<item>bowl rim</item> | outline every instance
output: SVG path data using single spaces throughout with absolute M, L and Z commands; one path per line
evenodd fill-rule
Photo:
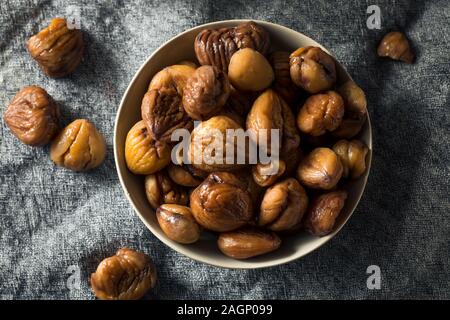
M 140 212 L 127 189 L 120 167 L 117 147 L 118 143 L 118 138 L 117 134 L 119 119 L 123 111 L 125 102 L 129 93 L 143 70 L 152 59 L 160 51 L 167 45 L 188 33 L 198 30 L 199 31 L 209 27 L 214 28 L 222 24 L 238 24 L 253 21 L 262 25 L 271 25 L 272 27 L 281 29 L 287 32 L 294 32 L 315 42 L 323 49 L 332 55 L 336 62 L 340 65 L 350 80 L 354 81 L 343 65 L 338 61 L 334 57 L 329 50 L 313 39 L 302 33 L 282 25 L 262 20 L 250 19 L 232 19 L 210 22 L 192 27 L 174 36 L 166 41 L 151 53 L 134 74 L 121 99 L 114 122 L 113 143 L 114 157 L 114 161 L 116 169 L 122 189 L 128 201 L 139 218 L 155 237 L 171 249 L 179 253 L 196 261 L 213 266 L 228 269 L 257 269 L 278 266 L 292 262 L 306 256 L 315 251 L 327 243 L 338 234 L 352 216 L 360 201 L 365 191 L 370 173 L 373 152 L 372 145 L 372 129 L 369 110 L 367 110 L 368 141 L 367 146 L 369 150 L 369 154 L 366 165 L 366 173 L 362 178 L 362 186 L 360 194 L 357 196 L 355 204 L 347 216 L 338 227 L 331 233 L 318 239 L 320 243 L 316 244 L 312 250 L 304 253 L 295 253 L 286 257 L 265 261 L 247 265 L 238 264 L 237 266 L 225 265 L 220 263 L 216 263 L 211 259 L 203 259 L 203 256 L 193 254 L 187 251 L 182 251 L 175 247 L 171 241 L 166 237 L 158 235 L 153 229 L 154 228 L 144 217 Z

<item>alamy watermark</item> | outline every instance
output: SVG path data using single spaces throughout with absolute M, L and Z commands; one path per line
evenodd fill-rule
M 370 275 L 367 279 L 366 284 L 368 289 L 371 290 L 375 290 L 373 289 L 380 290 L 381 288 L 381 270 L 379 266 L 375 265 L 371 265 L 367 267 L 366 272 L 366 273 Z
M 81 18 L 80 7 L 73 5 L 68 5 L 66 9 L 65 17 L 68 29 L 81 29 Z
M 367 7 L 366 13 L 371 15 L 367 18 L 366 23 L 367 28 L 371 30 L 376 29 L 381 29 L 381 10 L 379 6 L 377 5 L 371 5 Z

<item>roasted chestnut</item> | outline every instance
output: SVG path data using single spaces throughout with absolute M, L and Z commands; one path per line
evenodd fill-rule
M 206 177 L 207 173 L 201 170 L 197 169 L 191 165 L 187 164 L 180 165 L 170 164 L 167 170 L 170 177 L 174 182 L 180 185 L 190 187 L 195 187 L 199 185 Z
M 343 177 L 349 177 L 349 176 L 353 179 L 357 179 L 365 172 L 366 168 L 366 158 L 368 151 L 367 146 L 362 142 L 358 140 L 346 141 L 348 140 L 339 140 L 333 147 L 334 152 L 338 155 L 341 162 L 343 166 Z
M 245 150 L 238 150 L 237 139 L 227 138 L 227 129 L 242 129 L 235 121 L 225 116 L 215 116 L 206 121 L 201 122 L 192 132 L 191 137 L 191 141 L 189 150 L 191 163 L 196 168 L 208 172 L 238 170 L 243 164 L 238 164 L 238 153 L 242 153 L 245 158 L 241 160 L 245 163 L 246 157 Z M 227 159 L 227 149 L 234 150 L 234 159 Z
M 164 87 L 160 89 L 153 89 L 147 92 L 142 100 L 141 111 L 142 118 L 146 125 L 149 133 L 154 140 L 170 143 L 172 133 L 178 129 L 183 129 L 192 130 L 193 126 L 193 122 L 184 110 L 180 96 L 174 88 Z
M 170 204 L 187 205 L 189 201 L 187 190 L 178 185 L 172 181 L 165 171 L 160 171 L 153 174 L 147 175 L 145 178 L 145 190 L 147 198 L 150 204 L 153 209 L 157 209 L 160 205 L 165 204 Z
M 157 279 L 156 269 L 152 261 L 148 255 L 136 251 L 132 249 L 124 248 L 118 250 L 116 254 L 103 260 L 98 266 L 96 271 L 91 276 L 90 281 L 92 289 L 97 298 L 104 300 L 136 300 L 141 298 L 147 291 L 155 286 Z
M 258 163 L 252 167 L 252 173 L 254 181 L 260 186 L 267 187 L 273 184 L 278 178 L 284 174 L 286 167 L 285 162 L 279 159 L 278 164 L 278 169 L 276 173 L 267 173 L 268 171 L 272 171 L 274 168 L 274 161 L 267 164 Z
M 273 231 L 285 231 L 291 229 L 299 224 L 308 206 L 308 198 L 304 189 L 295 178 L 288 178 L 267 189 L 261 203 L 258 224 L 267 228 Z
M 51 22 L 49 26 L 30 38 L 27 43 L 28 50 L 33 59 L 37 61 L 44 72 L 51 77 L 63 77 L 73 72 L 77 67 L 81 61 L 84 49 L 84 44 L 81 30 L 75 29 L 69 29 L 65 19 L 61 18 L 54 18 Z
M 311 96 L 306 100 L 297 117 L 297 127 L 303 132 L 315 136 L 319 136 L 324 134 L 328 131 L 332 131 L 337 129 L 341 123 L 344 115 L 344 102 L 340 95 L 334 91 L 329 91 L 322 94 L 316 94 Z
M 275 51 L 270 55 L 269 61 L 273 68 L 275 81 L 274 82 L 274 89 L 288 104 L 292 104 L 298 100 L 299 94 L 299 89 L 293 82 L 290 75 L 290 53 L 283 51 Z
M 318 93 L 318 92 L 331 89 L 336 82 L 337 77 L 336 72 L 336 67 L 333 58 L 320 48 L 312 46 L 307 46 L 309 47 L 299 48 L 290 55 L 290 73 L 292 81 L 299 87 L 300 87 L 312 94 Z
M 236 229 L 245 225 L 252 219 L 253 215 L 252 199 L 250 194 L 247 190 L 247 185 L 232 173 L 224 172 L 216 172 L 210 174 L 201 185 L 200 185 L 191 193 L 190 200 L 190 204 L 194 217 L 200 225 L 209 230 L 220 232 L 230 231 Z
M 233 54 L 230 61 L 228 69 L 228 76 L 232 85 L 239 90 L 246 91 L 259 91 L 268 88 L 274 79 L 274 73 L 271 66 L 265 57 L 259 52 L 249 48 L 245 48 L 240 50 Z
M 347 191 L 335 191 L 326 193 L 314 198 L 303 220 L 304 227 L 310 233 L 317 236 L 323 236 L 329 234 L 333 230 L 336 220 L 344 206 L 347 195 Z
M 197 58 L 201 65 L 212 65 L 227 73 L 231 57 L 238 49 L 249 48 L 253 49 L 264 55 L 268 52 L 270 45 L 270 38 L 266 30 L 255 22 L 248 22 L 233 28 L 222 28 L 217 30 L 205 29 L 198 34 L 194 42 L 194 47 Z
M 414 59 L 414 55 L 412 51 L 408 40 L 405 35 L 401 32 L 390 32 L 384 36 L 379 45 L 377 50 L 378 56 L 383 57 L 388 57 L 394 60 L 399 60 L 411 64 Z
M 59 108 L 53 99 L 43 88 L 36 86 L 29 86 L 21 89 L 12 100 L 3 116 L 6 123 L 14 135 L 25 144 L 34 146 L 48 144 L 58 131 L 60 114 Z
M 247 117 L 246 126 L 247 128 L 252 134 L 251 138 L 257 140 L 255 142 L 261 147 L 266 147 L 269 153 L 271 149 L 277 147 L 271 144 L 276 143 L 281 151 L 281 153 L 287 153 L 298 148 L 300 142 L 300 138 L 295 126 L 295 119 L 291 111 L 287 105 L 277 93 L 271 89 L 268 89 L 259 96 L 254 103 Z M 271 129 L 279 130 L 278 141 L 272 141 Z M 266 133 L 266 140 L 260 137 L 260 135 Z
M 183 106 L 187 113 L 192 119 L 201 120 L 205 120 L 217 114 L 225 104 L 230 94 L 230 83 L 226 74 L 214 66 L 209 66 L 205 65 L 198 68 L 187 81 L 183 94 Z
M 85 171 L 99 166 L 104 161 L 106 153 L 106 144 L 103 136 L 97 130 L 92 123 L 84 119 L 77 119 L 64 128 L 53 141 L 51 145 L 50 155 L 52 160 L 58 165 L 76 171 Z
M 341 96 L 344 102 L 344 108 L 345 110 L 343 120 L 337 129 L 332 132 L 333 137 L 350 139 L 359 133 L 367 117 L 367 101 L 363 90 L 353 81 L 349 80 L 338 88 L 338 92 Z
M 171 240 L 184 244 L 188 244 L 196 242 L 200 238 L 201 229 L 193 216 L 190 208 L 184 206 L 173 204 L 162 204 L 156 211 L 157 220 L 162 230 Z
M 281 240 L 275 233 L 261 230 L 255 228 L 247 227 L 238 230 L 222 233 L 220 235 L 218 239 L 218 246 L 222 253 L 235 259 L 246 259 L 271 252 L 279 248 L 281 244 Z
M 343 172 L 343 167 L 339 158 L 335 152 L 328 148 L 316 148 L 309 153 L 300 163 L 297 170 L 297 176 L 300 182 L 304 185 L 311 188 L 328 190 L 334 188 L 337 184 L 341 177 Z
M 178 65 L 173 65 L 166 67 L 157 73 L 152 79 L 148 87 L 148 91 L 161 89 L 163 88 L 176 90 L 180 97 L 182 97 L 184 88 L 186 84 L 188 78 L 195 72 L 196 68 L 190 65 L 184 64 L 180 64 Z
M 125 145 L 125 160 L 130 171 L 136 174 L 140 174 L 147 175 L 158 171 L 168 165 L 171 159 L 171 151 L 169 145 L 163 142 L 157 141 L 152 138 L 143 120 L 141 120 L 134 125 L 127 134 Z

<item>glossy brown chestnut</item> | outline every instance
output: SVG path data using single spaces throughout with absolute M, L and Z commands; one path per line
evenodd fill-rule
M 194 218 L 189 207 L 173 204 L 162 204 L 156 211 L 157 220 L 162 230 L 170 239 L 179 243 L 186 244 L 194 243 L 199 239 L 201 231 L 200 227 Z
M 248 227 L 237 230 L 223 233 L 221 233 L 218 239 L 218 246 L 222 253 L 234 259 L 246 259 L 271 252 L 279 248 L 281 244 L 281 239 L 273 232 L 264 231 L 249 227 Z
M 314 198 L 303 221 L 306 230 L 310 233 L 317 236 L 323 236 L 329 234 L 333 230 L 336 220 L 344 206 L 347 195 L 347 191 L 334 191 L 326 193 Z
M 316 148 L 307 155 L 300 163 L 297 170 L 297 176 L 299 180 L 303 185 L 311 188 L 328 190 L 334 188 L 337 184 L 341 177 L 343 172 L 343 167 L 339 158 L 335 152 L 328 148 Z
M 334 152 L 338 155 L 341 162 L 343 166 L 343 177 L 350 177 L 353 179 L 357 179 L 365 172 L 366 168 L 366 157 L 368 153 L 368 149 L 366 145 L 362 142 L 358 140 L 346 141 L 348 140 L 339 140 L 333 147 Z
M 51 77 L 63 77 L 73 72 L 77 67 L 81 61 L 84 49 L 84 44 L 81 30 L 77 29 L 69 29 L 65 19 L 61 18 L 54 18 L 49 25 L 49 26 L 30 38 L 27 43 L 28 50 L 33 59 L 37 61 L 44 72 Z
M 190 197 L 190 204 L 194 217 L 200 225 L 209 230 L 220 232 L 230 231 L 241 227 L 250 221 L 253 216 L 252 199 L 250 194 L 247 190 L 247 185 L 232 173 L 224 172 L 217 172 L 209 175 L 204 182 L 193 191 Z
M 184 206 L 188 204 L 189 200 L 187 190 L 173 182 L 170 178 L 165 171 L 160 171 L 153 174 L 147 175 L 145 178 L 145 190 L 147 198 L 150 204 L 153 209 L 157 209 L 160 205 L 165 204 L 176 204 Z
M 284 231 L 292 229 L 300 223 L 308 205 L 308 198 L 304 189 L 295 178 L 288 178 L 267 189 L 261 203 L 258 224 L 267 228 L 273 231 Z
M 341 123 L 344 115 L 344 102 L 340 95 L 334 91 L 329 91 L 322 94 L 316 94 L 311 96 L 306 100 L 297 117 L 297 127 L 303 132 L 315 136 L 319 136 L 324 134 L 328 131 L 332 131 L 337 129 Z
M 331 89 L 336 82 L 337 77 L 336 72 L 336 67 L 333 58 L 320 48 L 319 47 L 309 46 L 310 47 L 299 48 L 290 55 L 290 72 L 292 81 L 298 86 L 312 94 L 318 93 L 318 92 Z
M 378 56 L 383 57 L 388 57 L 394 60 L 399 60 L 411 64 L 414 59 L 414 55 L 412 51 L 408 40 L 405 35 L 401 32 L 390 32 L 384 36 L 379 45 L 377 50 Z
M 148 255 L 136 251 L 132 249 L 124 248 L 118 250 L 114 256 L 106 258 L 100 263 L 95 272 L 91 276 L 90 281 L 92 289 L 97 298 L 104 300 L 136 300 L 141 298 L 147 291 L 155 286 L 157 279 L 156 269 L 152 261 Z
M 3 116 L 5 122 L 16 137 L 25 144 L 34 146 L 48 144 L 59 130 L 59 125 L 60 111 L 58 106 L 51 96 L 42 88 L 37 86 L 23 87 L 14 97 Z
M 227 75 L 216 67 L 206 65 L 198 68 L 187 81 L 183 94 L 183 106 L 187 113 L 192 119 L 199 120 L 205 120 L 219 113 L 222 108 L 225 104 L 229 96 L 231 88 Z

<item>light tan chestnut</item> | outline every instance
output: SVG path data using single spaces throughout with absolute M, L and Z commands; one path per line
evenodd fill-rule
M 153 174 L 147 175 L 145 178 L 145 189 L 147 198 L 149 202 L 153 209 L 157 209 L 160 205 L 165 204 L 172 204 L 187 205 L 189 200 L 187 190 L 173 182 L 170 178 L 165 171 L 160 171 Z
M 332 132 L 333 137 L 350 139 L 359 133 L 367 117 L 367 100 L 364 91 L 353 81 L 349 80 L 338 88 L 338 92 L 341 96 L 344 102 L 344 117 L 338 128 Z
M 189 207 L 173 204 L 163 204 L 157 209 L 156 214 L 159 225 L 163 231 L 171 240 L 184 244 L 188 244 L 196 242 L 200 236 L 201 228 L 195 220 Z
M 304 185 L 311 188 L 328 190 L 334 188 L 337 184 L 341 177 L 343 172 L 343 167 L 339 158 L 335 152 L 328 148 L 316 148 L 307 155 L 300 163 L 297 169 L 297 176 L 300 182 Z
M 297 119 L 297 127 L 303 132 L 315 136 L 319 136 L 324 134 L 328 131 L 332 131 L 338 128 L 342 121 L 344 114 L 344 102 L 340 95 L 334 91 L 329 91 L 325 93 L 313 95 L 308 98 L 300 110 Z
M 230 94 L 230 84 L 227 76 L 224 72 L 213 66 L 209 66 L 205 65 L 198 68 L 188 79 L 183 92 L 183 96 L 182 100 L 184 109 L 191 118 L 197 120 L 205 120 L 219 113 L 219 112 L 225 104 Z
M 300 48 L 293 52 L 290 57 L 290 73 L 292 81 L 298 86 L 312 94 L 318 93 L 318 92 L 331 89 L 334 85 L 337 77 L 336 72 L 336 67 L 333 58 L 320 48 L 318 47 L 310 46 L 308 47 Z
M 357 179 L 365 172 L 366 168 L 366 157 L 368 153 L 368 149 L 366 145 L 362 142 L 358 140 L 346 141 L 348 140 L 339 140 L 333 147 L 334 152 L 338 155 L 340 159 L 343 166 L 343 177 L 350 177 L 353 179 Z
M 197 169 L 209 172 L 220 171 L 230 171 L 239 169 L 243 165 L 238 163 L 238 145 L 237 143 L 238 139 L 227 139 L 227 129 L 242 129 L 237 123 L 230 118 L 225 116 L 216 116 L 200 123 L 192 132 L 189 152 L 192 165 Z M 226 152 L 227 148 L 234 150 L 235 159 L 232 161 L 226 161 Z M 222 150 L 212 148 L 218 143 Z M 245 162 L 246 158 L 245 150 L 241 150 L 245 157 L 242 162 Z
M 77 119 L 64 128 L 52 142 L 50 153 L 51 159 L 58 165 L 76 171 L 85 171 L 97 167 L 104 161 L 106 153 L 106 144 L 103 136 L 97 130 L 92 123 L 84 119 Z
M 266 173 L 275 169 L 273 162 L 266 164 L 258 163 L 252 167 L 252 173 L 254 181 L 261 187 L 267 187 L 273 184 L 278 178 L 284 174 L 286 167 L 286 163 L 282 160 L 278 160 L 278 168 L 277 172 L 273 173 Z
M 196 68 L 192 66 L 184 64 L 180 64 L 178 65 L 172 65 L 165 68 L 158 72 L 152 79 L 148 87 L 148 91 L 153 90 L 158 90 L 163 88 L 168 89 L 172 89 L 176 90 L 180 97 L 182 97 L 184 88 L 189 77 L 195 72 Z
M 209 230 L 220 232 L 230 231 L 243 226 L 249 222 L 253 216 L 253 209 L 251 196 L 247 189 L 248 185 L 232 173 L 224 172 L 216 172 L 209 175 L 202 184 L 197 187 L 191 194 L 190 199 L 190 204 L 192 212 L 195 218 L 200 225 Z
M 269 87 L 274 79 L 274 73 L 272 67 L 264 56 L 257 51 L 250 48 L 243 48 L 245 49 L 238 50 L 231 58 L 228 70 L 228 76 L 232 85 L 239 90 L 246 91 L 259 91 Z
M 284 231 L 289 230 L 297 226 L 300 222 L 308 206 L 308 198 L 304 189 L 295 178 L 288 178 L 267 189 L 261 203 L 258 224 L 267 228 L 273 231 Z
M 170 148 L 166 143 L 154 140 L 149 133 L 147 128 L 143 120 L 141 120 L 134 125 L 127 134 L 125 145 L 125 159 L 128 167 L 131 172 L 144 175 L 151 174 L 160 170 L 169 164 L 171 157 L 171 152 Z
M 279 248 L 281 244 L 281 239 L 273 232 L 259 230 L 255 228 L 247 227 L 241 229 L 229 232 L 221 233 L 218 239 L 218 246 L 222 253 L 235 259 L 246 259 L 271 252 Z
M 347 195 L 347 191 L 334 191 L 326 193 L 314 198 L 303 221 L 306 230 L 310 233 L 317 236 L 323 236 L 329 234 L 333 230 L 336 220 L 344 206 Z
M 103 260 L 98 266 L 96 271 L 91 276 L 90 281 L 92 289 L 97 298 L 104 300 L 139 300 L 147 291 L 155 286 L 157 279 L 156 269 L 152 261 L 148 255 L 136 251 L 132 249 L 123 248 L 118 250 L 116 254 Z

